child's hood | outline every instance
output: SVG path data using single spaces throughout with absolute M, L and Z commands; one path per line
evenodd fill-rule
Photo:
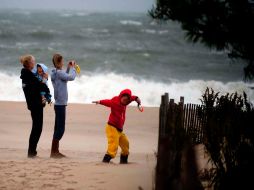
M 120 99 L 123 95 L 127 95 L 131 97 L 132 95 L 132 93 L 130 89 L 124 89 L 126 90 L 122 90 L 119 95 Z
M 37 65 L 39 65 L 42 69 L 44 73 L 47 73 L 48 72 L 48 68 L 45 64 L 41 63 L 37 63 Z

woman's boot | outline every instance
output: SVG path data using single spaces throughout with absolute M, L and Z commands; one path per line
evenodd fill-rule
M 51 154 L 50 157 L 53 158 L 61 158 L 66 157 L 66 156 L 59 152 L 59 140 L 55 139 L 53 139 L 52 142 Z

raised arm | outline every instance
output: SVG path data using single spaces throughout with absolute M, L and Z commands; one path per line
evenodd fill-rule
M 75 68 L 71 67 L 72 68 L 68 68 L 66 72 L 59 72 L 59 78 L 64 81 L 72 81 L 74 80 L 76 76 L 76 72 Z

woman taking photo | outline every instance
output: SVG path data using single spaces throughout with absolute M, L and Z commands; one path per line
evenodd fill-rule
M 20 61 L 23 66 L 20 77 L 22 80 L 22 86 L 26 100 L 28 110 L 30 110 L 32 119 L 32 127 L 29 140 L 28 155 L 29 158 L 34 158 L 37 154 L 37 145 L 41 135 L 43 124 L 43 109 L 45 106 L 42 101 L 41 93 L 42 91 L 49 90 L 44 84 L 40 82 L 33 72 L 32 72 L 35 66 L 35 60 L 34 56 L 30 55 L 23 55 L 25 56 L 21 56 Z

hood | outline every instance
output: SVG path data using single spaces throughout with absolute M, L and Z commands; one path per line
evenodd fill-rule
M 132 93 L 130 89 L 124 89 L 126 90 L 122 90 L 119 95 L 119 97 L 121 97 L 126 94 L 130 96 L 131 98 L 132 94 Z
M 56 69 L 53 69 L 51 75 L 51 81 L 55 81 L 56 77 Z
M 49 72 L 48 71 L 48 68 L 45 64 L 41 63 L 37 63 L 37 65 L 39 65 L 42 69 L 44 72 L 45 73 Z

